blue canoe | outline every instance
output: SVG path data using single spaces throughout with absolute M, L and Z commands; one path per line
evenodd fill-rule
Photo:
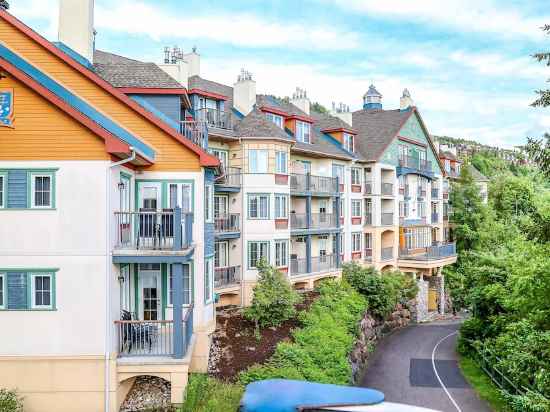
M 241 412 L 296 412 L 301 410 L 300 408 L 308 407 L 356 405 L 370 405 L 382 403 L 384 399 L 384 394 L 376 390 L 327 384 L 323 384 L 281 379 L 271 379 L 252 383 L 247 386 L 241 402 Z

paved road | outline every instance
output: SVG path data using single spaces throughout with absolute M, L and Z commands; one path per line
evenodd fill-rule
M 462 376 L 457 364 L 457 357 L 455 350 L 457 335 L 452 333 L 457 331 L 459 326 L 457 322 L 446 322 L 442 321 L 411 326 L 393 333 L 382 340 L 370 360 L 367 372 L 362 382 L 362 386 L 378 389 L 385 393 L 386 399 L 390 401 L 436 409 L 445 412 L 491 412 L 490 408 L 484 401 L 480 400 Z M 456 407 L 439 382 L 433 370 L 432 359 L 432 353 L 438 342 L 440 342 L 434 354 L 435 364 L 439 377 L 456 403 Z

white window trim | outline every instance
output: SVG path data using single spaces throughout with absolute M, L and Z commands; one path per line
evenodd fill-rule
M 351 168 L 351 184 L 354 185 L 361 185 L 361 169 L 359 168 Z M 354 181 L 354 173 L 355 173 L 357 178 L 357 182 L 355 184 Z
M 248 167 L 249 173 L 260 173 L 258 174 L 268 173 L 269 169 L 269 151 L 265 149 L 248 149 Z M 259 153 L 265 154 L 265 169 L 263 166 L 260 171 Z M 253 151 L 255 154 L 256 152 L 256 169 L 255 171 L 252 167 L 252 162 L 251 160 Z
M 298 142 L 310 144 L 311 142 L 311 124 L 308 123 L 303 121 L 297 120 L 296 123 L 296 139 Z M 306 135 L 305 131 L 307 130 L 308 131 L 307 136 L 307 140 L 305 139 Z
M 270 220 L 270 194 L 249 194 L 247 202 L 247 218 L 251 220 Z M 250 203 L 253 198 L 258 198 L 257 205 L 257 216 L 255 217 L 251 216 L 250 209 Z M 260 199 L 263 197 L 267 198 L 267 215 L 262 217 L 261 213 L 261 203 Z
M 54 192 L 53 194 L 54 187 L 53 178 L 52 174 L 46 173 L 32 173 L 31 176 L 31 205 L 30 205 L 32 209 L 53 209 L 53 200 Z M 45 206 L 37 206 L 35 203 L 35 181 L 37 177 L 46 177 L 50 178 L 50 190 L 49 205 Z
M 362 213 L 362 200 L 352 199 L 351 202 L 351 208 L 352 218 L 357 218 L 362 216 L 361 211 Z M 354 209 L 355 209 L 354 205 L 356 205 L 359 204 L 359 213 L 357 214 L 354 213 Z
M 288 153 L 283 151 L 276 151 L 276 173 L 279 174 L 288 174 Z M 279 165 L 279 158 L 280 156 L 284 157 L 284 170 L 280 170 Z
M 7 274 L 5 273 L 0 273 L 0 282 L 2 285 L 2 304 L 0 305 L 0 309 L 4 309 L 6 308 L 7 298 Z
M 31 309 L 53 309 L 54 290 L 53 279 L 53 275 L 50 273 L 30 273 L 31 283 Z M 35 277 L 49 277 L 50 281 L 50 305 L 35 305 Z
M 170 285 L 171 271 L 171 264 L 167 264 L 167 284 L 166 307 L 173 308 L 173 303 L 171 300 L 172 289 Z M 188 263 L 183 265 L 183 266 L 187 265 L 189 268 L 189 298 L 188 296 L 189 303 L 184 303 L 181 307 L 189 307 L 192 300 L 192 287 L 193 283 L 192 274 L 192 270 L 191 265 Z
M 288 267 L 289 263 L 289 241 L 286 239 L 277 239 L 279 240 L 275 240 L 275 263 L 276 267 L 281 268 L 283 268 Z M 285 248 L 284 261 L 282 265 L 278 265 L 277 262 L 278 258 L 277 253 L 277 244 L 285 244 Z
M 260 256 L 261 244 L 263 243 L 267 245 L 266 248 L 266 252 L 267 254 L 266 259 L 268 264 L 269 264 L 270 256 L 270 241 L 260 240 L 258 241 L 249 241 L 247 247 L 247 266 L 249 270 L 256 270 L 258 266 L 252 266 L 251 264 L 250 255 L 251 249 L 250 249 L 252 244 L 257 244 L 258 246 L 258 256 Z
M 362 240 L 362 233 L 360 232 L 353 232 L 351 237 L 351 241 L 352 253 L 354 253 L 361 252 Z M 356 244 L 356 239 L 358 239 L 358 247 L 357 249 L 355 248 Z
M 282 194 L 275 194 L 275 198 L 274 217 L 276 219 L 288 219 L 289 199 L 288 195 Z M 281 197 L 284 201 L 284 214 L 280 216 L 277 215 L 277 204 L 278 198 L 281 199 Z

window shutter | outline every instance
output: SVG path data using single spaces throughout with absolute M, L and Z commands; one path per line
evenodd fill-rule
M 27 197 L 27 171 L 23 170 L 8 170 L 8 182 L 7 205 L 8 208 L 27 208 L 28 204 Z
M 26 273 L 20 272 L 8 272 L 7 275 L 8 309 L 26 309 L 30 306 L 28 301 L 27 292 L 27 277 Z

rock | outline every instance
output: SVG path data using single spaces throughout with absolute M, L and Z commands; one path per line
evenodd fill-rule
M 135 382 L 121 406 L 120 412 L 130 412 L 144 410 L 172 411 L 170 394 L 171 386 L 169 382 L 161 378 L 150 376 L 141 376 L 136 378 Z

